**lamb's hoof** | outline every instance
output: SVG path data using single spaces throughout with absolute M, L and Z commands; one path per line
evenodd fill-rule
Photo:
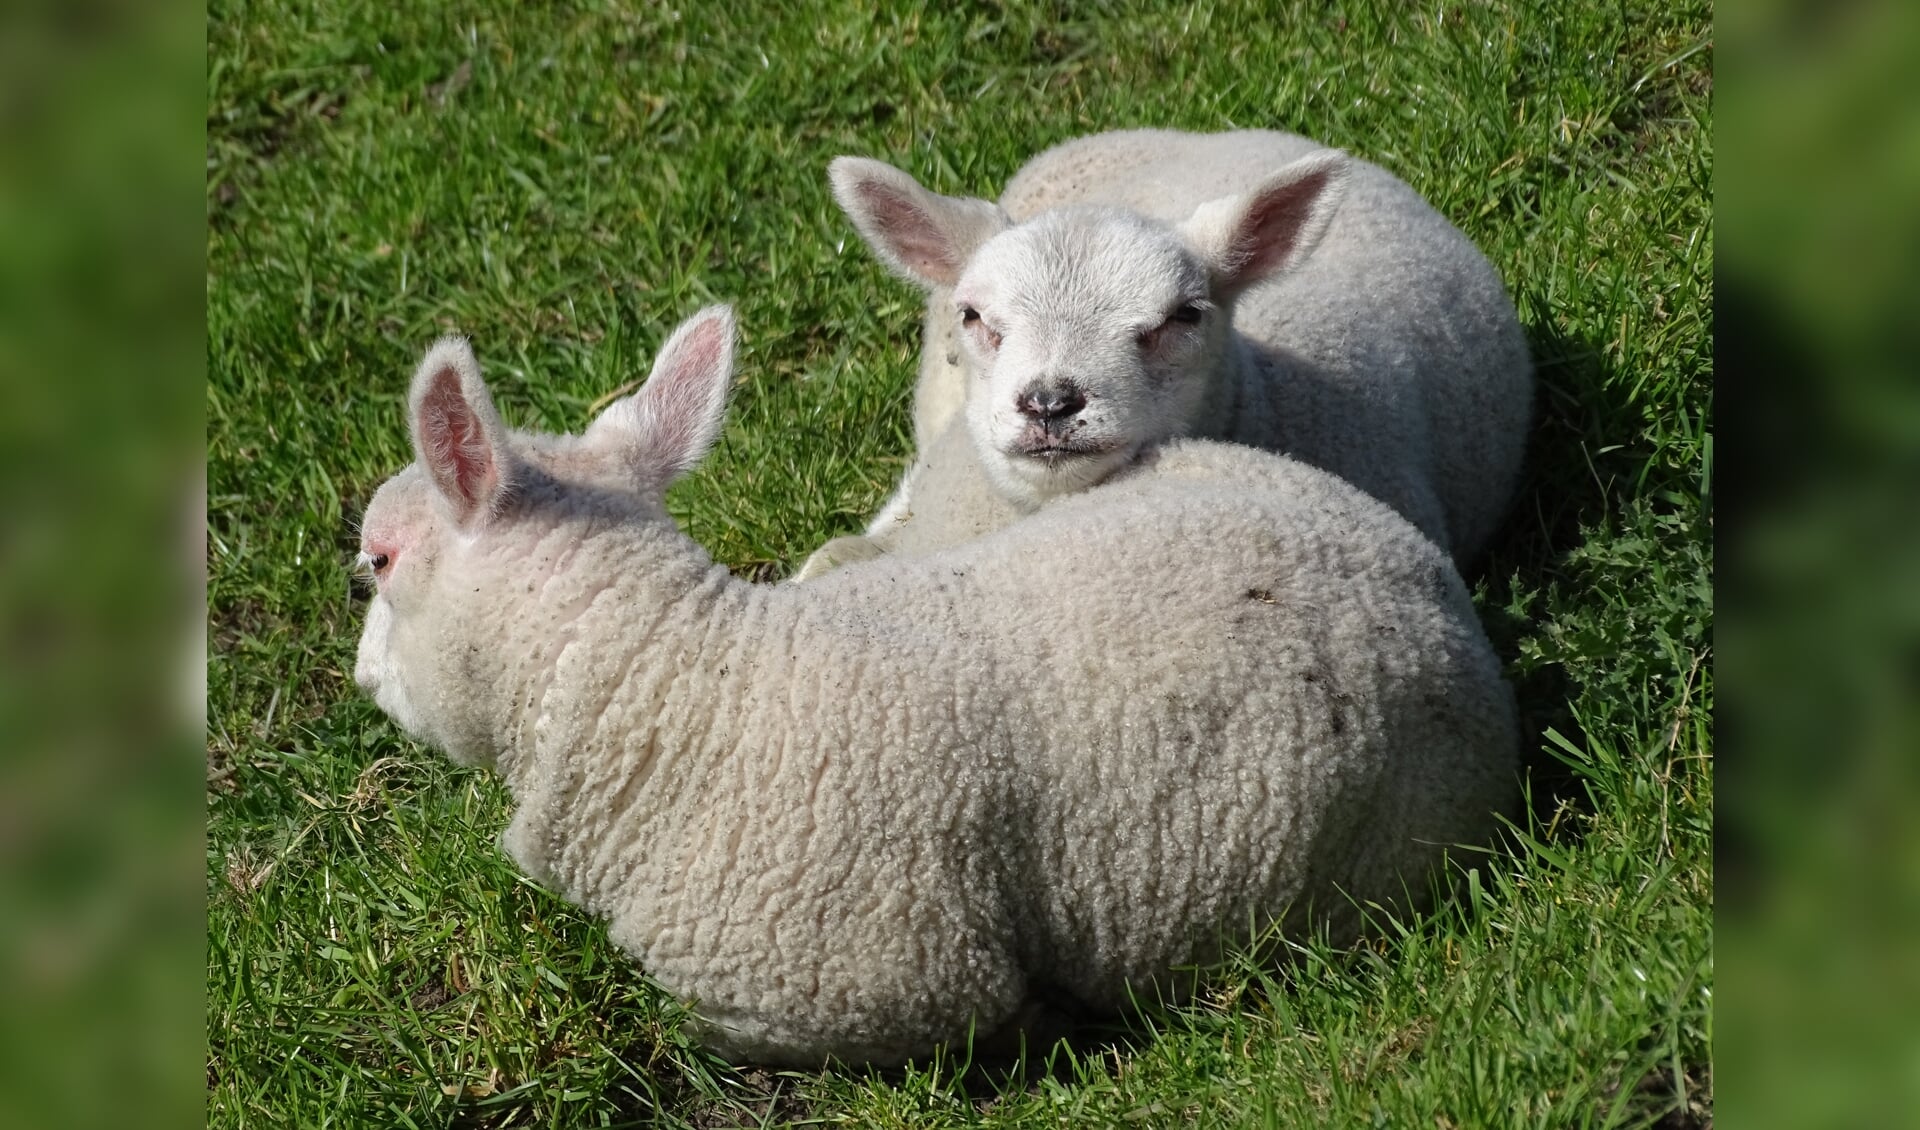
M 801 583 L 818 577 L 844 565 L 883 556 L 885 551 L 877 544 L 864 536 L 853 535 L 834 538 L 816 550 L 789 580 L 794 583 Z

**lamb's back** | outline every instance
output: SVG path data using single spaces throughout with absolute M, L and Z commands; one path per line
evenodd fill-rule
M 661 656 L 695 670 L 655 705 L 698 741 L 654 768 L 702 767 L 677 785 L 675 814 L 631 831 L 605 866 L 626 897 L 607 900 L 614 934 L 672 991 L 697 999 L 714 1046 L 733 1056 L 796 1063 L 821 1054 L 885 1060 L 1005 1019 L 1037 988 L 1051 984 L 1095 1005 L 1116 1006 L 1147 981 L 1307 899 L 1323 914 L 1338 907 L 1335 884 L 1363 899 L 1396 900 L 1444 844 L 1481 838 L 1501 775 L 1511 783 L 1511 711 L 1461 585 L 1439 551 L 1387 508 L 1323 473 L 1274 455 L 1185 441 L 1125 478 L 1064 499 L 987 537 L 924 558 L 859 561 L 802 586 L 738 586 L 752 606 L 719 610 L 755 626 L 750 643 L 712 656 Z
M 1511 767 L 1510 705 L 1464 590 L 1441 551 L 1395 514 L 1329 475 L 1290 460 L 1221 443 L 1170 444 L 1155 463 L 967 545 L 914 562 L 877 559 L 822 578 L 854 594 L 894 589 L 922 601 L 889 636 L 965 636 L 922 672 L 928 690 L 988 712 L 991 748 L 975 745 L 960 756 L 1003 766 L 1005 821 L 992 832 L 1026 971 L 1094 1002 L 1115 1005 L 1145 977 L 1203 952 L 1220 925 L 1276 916 L 1296 899 L 1317 899 L 1322 913 L 1335 908 L 1331 884 L 1366 887 L 1365 898 L 1396 899 L 1399 873 L 1419 874 L 1439 844 L 1478 839 Z M 1458 806 L 1424 815 L 1406 794 L 1431 778 L 1474 782 Z M 1405 831 L 1364 841 L 1384 821 Z
M 1291 161 L 1328 147 L 1311 139 L 1280 131 L 1241 131 L 1214 134 L 1152 129 L 1107 132 L 1073 139 L 1048 149 L 1029 160 L 1007 184 L 999 203 L 1016 222 L 1063 204 L 1097 204 L 1129 209 L 1170 223 L 1185 219 L 1202 203 L 1244 190 Z
M 1342 201 L 1320 243 L 1299 269 L 1248 289 L 1235 304 L 1234 324 L 1249 350 L 1248 399 L 1225 437 L 1282 450 L 1340 475 L 1392 504 L 1463 560 L 1477 554 L 1502 515 L 1518 471 L 1531 412 L 1532 366 L 1523 332 L 1499 274 L 1471 240 L 1409 187 L 1377 166 L 1355 161 Z

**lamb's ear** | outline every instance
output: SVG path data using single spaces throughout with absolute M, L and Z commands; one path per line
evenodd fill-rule
M 585 442 L 617 451 L 629 466 L 659 489 L 699 463 L 721 433 L 733 368 L 735 322 L 730 306 L 718 305 L 703 309 L 681 324 L 662 347 L 641 390 L 608 406 L 582 436 Z
M 416 372 L 410 388 L 409 415 L 415 453 L 457 523 L 466 525 L 493 512 L 512 485 L 512 459 L 505 442 L 505 432 L 470 346 L 464 337 L 446 337 L 435 343 Z
M 945 196 L 928 191 L 906 173 L 876 160 L 843 156 L 830 162 L 829 177 L 835 199 L 876 254 L 894 271 L 923 285 L 951 287 L 978 246 L 1011 224 L 998 205 L 978 198 Z
M 1350 159 L 1340 150 L 1328 150 L 1308 155 L 1278 170 L 1250 192 L 1203 203 L 1180 228 L 1183 235 L 1209 262 L 1216 290 L 1228 298 L 1254 283 L 1295 268 L 1316 248 L 1342 198 Z

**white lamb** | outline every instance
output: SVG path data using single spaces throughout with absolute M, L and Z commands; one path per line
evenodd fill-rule
M 1103 479 L 1149 445 L 1174 435 L 1219 437 L 1283 452 L 1338 474 L 1397 509 L 1465 564 L 1485 546 L 1511 495 L 1530 417 L 1532 369 L 1523 333 L 1500 279 L 1475 245 L 1403 182 L 1379 167 L 1286 132 L 1248 131 L 1209 135 L 1142 129 L 1096 135 L 1053 147 L 1026 164 L 999 202 L 941 196 L 881 162 L 842 156 L 829 169 L 835 197 L 883 262 L 930 291 L 915 409 L 916 465 L 867 531 L 874 551 L 953 544 L 971 529 L 901 531 L 923 517 L 915 489 L 927 475 L 984 474 L 1015 515 Z M 978 459 L 950 468 L 930 454 L 955 415 L 964 415 Z M 808 562 L 803 578 L 831 567 L 832 552 Z
M 534 435 L 504 428 L 464 340 L 438 342 L 414 377 L 409 407 L 417 460 L 380 488 L 366 513 L 361 551 L 378 584 L 359 649 L 355 678 L 402 727 L 464 763 L 497 768 L 517 802 L 503 845 L 530 876 L 610 921 L 611 935 L 663 986 L 693 1003 L 703 1038 L 730 1058 L 796 1064 L 898 1060 L 1006 1023 L 1038 989 L 1107 1008 L 1255 926 L 1323 920 L 1339 936 L 1357 929 L 1355 902 L 1418 900 L 1446 845 L 1483 840 L 1514 790 L 1516 733 L 1510 698 L 1465 591 L 1442 553 L 1392 512 L 1324 472 L 1246 448 L 1179 442 L 1132 474 L 949 553 L 848 567 L 807 586 L 754 585 L 733 577 L 676 527 L 662 504 L 667 483 L 697 462 L 720 430 L 731 367 L 731 314 L 715 307 L 675 332 L 640 392 L 611 406 L 578 437 Z

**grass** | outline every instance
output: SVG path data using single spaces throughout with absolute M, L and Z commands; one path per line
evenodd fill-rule
M 215 0 L 209 9 L 207 319 L 211 642 L 208 759 L 208 1121 L 217 1126 L 987 1125 L 1698 1126 L 1711 1121 L 1712 488 L 1711 12 L 1705 3 L 1354 5 L 955 4 L 872 14 L 865 5 L 416 4 Z M 423 345 L 447 329 L 473 334 L 505 415 L 522 426 L 577 430 L 594 400 L 638 375 L 676 321 L 710 300 L 736 302 L 744 335 L 739 387 L 724 443 L 670 499 L 689 531 L 737 571 L 775 577 L 873 511 L 904 464 L 918 296 L 883 273 L 829 201 L 823 165 L 843 151 L 889 158 L 941 191 L 991 194 L 1038 148 L 1080 133 L 1131 124 L 1295 127 L 1392 167 L 1477 239 L 1509 281 L 1539 359 L 1540 407 L 1525 486 L 1476 592 L 1528 722 L 1530 812 L 1493 851 L 1466 859 L 1460 897 L 1350 953 L 1303 941 L 1283 968 L 1239 961 L 1192 1007 L 1146 1010 L 1127 1030 L 1010 1080 L 945 1060 L 891 1073 L 734 1071 L 687 1044 L 675 1009 L 586 917 L 520 879 L 493 844 L 508 809 L 501 787 L 403 739 L 350 684 L 360 608 L 345 573 L 357 515 L 377 484 L 406 461 L 403 384 Z

